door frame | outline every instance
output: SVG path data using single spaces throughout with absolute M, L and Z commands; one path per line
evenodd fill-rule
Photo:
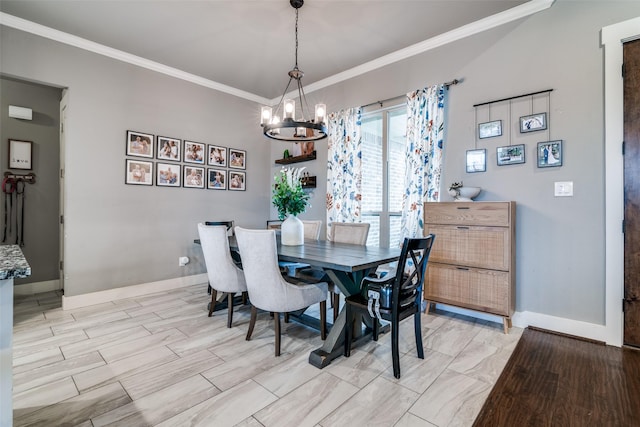
M 605 89 L 604 93 L 605 135 L 605 336 L 605 343 L 619 347 L 623 345 L 624 321 L 622 302 L 624 295 L 624 237 L 622 231 L 622 225 L 624 217 L 624 164 L 622 152 L 622 144 L 624 133 L 622 64 L 623 60 L 623 43 L 640 38 L 640 17 L 639 17 L 601 28 L 601 43 L 604 48 L 604 69 Z

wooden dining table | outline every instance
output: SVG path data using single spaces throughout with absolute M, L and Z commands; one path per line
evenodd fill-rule
M 375 271 L 378 266 L 399 260 L 400 248 L 385 248 L 337 243 L 321 240 L 305 240 L 304 245 L 294 246 L 281 245 L 280 239 L 277 239 L 277 253 L 280 261 L 309 264 L 314 267 L 323 269 L 327 275 L 346 297 L 360 292 L 360 284 L 363 278 Z M 345 322 L 346 313 L 343 307 L 339 314 L 322 346 L 312 351 L 309 357 L 309 363 L 319 368 L 323 368 L 331 363 L 331 361 L 343 354 Z M 362 334 L 356 327 L 354 346 L 358 345 L 362 342 L 369 339 L 370 334 Z M 238 246 L 233 235 L 230 239 L 230 249 L 237 250 Z

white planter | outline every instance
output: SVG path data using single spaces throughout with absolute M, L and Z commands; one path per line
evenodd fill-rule
M 293 215 L 289 215 L 284 221 L 281 225 L 281 241 L 282 245 L 295 246 L 304 244 L 304 226 L 301 220 Z

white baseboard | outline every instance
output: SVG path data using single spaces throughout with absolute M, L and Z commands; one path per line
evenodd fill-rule
M 62 296 L 62 309 L 66 310 L 84 307 L 127 298 L 141 296 L 159 292 L 191 286 L 208 282 L 208 278 L 206 273 L 201 274 L 135 285 L 112 289 L 74 296 Z
M 58 279 L 54 280 L 44 281 L 15 285 L 14 290 L 14 295 L 30 295 L 47 292 L 58 290 L 60 289 L 60 281 Z
M 527 311 L 523 312 L 515 312 L 512 318 L 512 324 L 517 327 L 524 328 L 530 326 L 593 340 L 605 342 L 610 345 L 617 345 L 607 340 L 607 329 L 605 325 L 596 324 Z M 486 313 L 441 304 L 437 304 L 437 308 L 446 311 L 495 322 L 502 324 L 502 317 Z
M 616 345 L 608 340 L 607 329 L 605 325 L 596 324 L 577 320 L 562 318 L 534 312 L 525 311 L 523 312 L 516 312 L 512 318 L 512 322 L 516 326 L 524 328 L 528 326 L 533 326 L 566 334 L 604 342 L 610 345 Z

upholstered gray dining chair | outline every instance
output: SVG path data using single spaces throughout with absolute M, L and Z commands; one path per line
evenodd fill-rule
M 327 283 L 323 282 L 308 284 L 294 278 L 288 277 L 284 278 L 279 270 L 275 230 L 252 230 L 236 227 L 236 236 L 241 257 L 248 290 L 249 298 L 252 304 L 251 319 L 246 339 L 250 340 L 255 324 L 258 309 L 274 313 L 275 341 L 275 355 L 280 356 L 280 313 L 286 313 L 304 309 L 316 303 L 320 303 L 320 324 L 322 340 L 326 338 L 326 311 Z
M 304 228 L 304 238 L 310 240 L 319 240 L 320 236 L 321 229 L 323 221 L 321 220 L 302 220 Z
M 210 226 L 200 223 L 198 225 L 198 231 L 203 252 L 209 283 L 212 289 L 211 295 L 212 295 L 208 316 L 211 317 L 217 300 L 217 292 L 223 292 L 228 293 L 228 316 L 227 327 L 230 328 L 232 324 L 233 310 L 233 298 L 236 293 L 247 293 L 247 288 L 243 270 L 238 267 L 232 258 L 230 253 L 227 227 L 223 225 Z

